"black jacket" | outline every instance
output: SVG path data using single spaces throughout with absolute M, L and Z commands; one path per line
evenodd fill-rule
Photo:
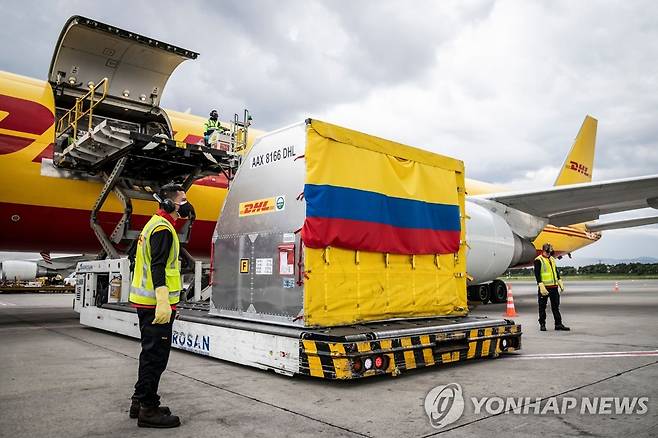
M 150 239 L 151 265 L 151 272 L 154 288 L 157 288 L 166 285 L 166 279 L 165 270 L 167 261 L 173 242 L 173 237 L 171 231 L 164 229 L 153 232 Z

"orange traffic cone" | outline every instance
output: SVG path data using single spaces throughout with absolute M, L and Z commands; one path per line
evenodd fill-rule
M 519 316 L 518 315 L 515 309 L 513 297 L 511 284 L 508 284 L 507 301 L 506 313 L 502 316 L 513 317 Z
M 618 282 L 615 282 L 615 284 L 613 290 L 615 292 L 619 292 L 619 286 Z

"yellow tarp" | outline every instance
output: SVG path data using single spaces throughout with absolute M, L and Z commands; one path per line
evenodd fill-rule
M 394 318 L 463 315 L 467 313 L 465 258 L 465 245 L 461 244 L 455 254 L 402 255 L 350 250 L 333 247 L 321 249 L 305 248 L 304 257 L 306 277 L 304 287 L 304 320 L 306 326 L 332 326 Z M 461 161 L 317 121 L 312 121 L 307 127 L 307 140 L 305 156 L 307 164 L 307 184 L 334 184 L 361 190 L 372 190 L 407 199 L 459 205 L 461 228 L 461 242 L 464 242 L 464 175 Z
M 350 132 L 351 137 L 342 136 L 342 141 L 327 136 L 320 131 L 316 131 L 314 123 L 307 133 L 308 137 L 305 155 L 306 165 L 306 184 L 324 184 L 376 192 L 400 198 L 445 204 L 459 204 L 456 187 L 456 172 L 441 165 L 457 166 L 452 159 L 432 155 L 428 157 L 427 152 L 383 140 L 384 152 L 374 150 L 377 143 L 371 139 L 377 138 L 358 133 Z M 361 147 L 360 138 L 367 140 L 368 148 Z M 422 158 L 435 158 L 424 163 L 416 160 Z M 338 128 L 334 127 L 329 133 L 334 134 Z M 390 155 L 396 151 L 399 155 Z

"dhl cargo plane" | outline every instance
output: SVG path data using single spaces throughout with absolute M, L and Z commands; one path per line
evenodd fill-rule
M 76 15 L 67 22 L 57 44 L 47 80 L 39 80 L 0 71 L 0 251 L 38 251 L 94 253 L 101 248 L 89 225 L 90 211 L 98 197 L 103 184 L 99 179 L 59 169 L 53 163 L 57 119 L 85 89 L 85 84 L 105 76 L 110 80 L 109 102 L 129 114 L 143 107 L 147 89 L 151 105 L 156 108 L 167 80 L 179 63 L 189 58 L 192 52 Z M 551 242 L 558 255 L 567 254 L 599 240 L 602 230 L 655 223 L 656 217 L 602 224 L 590 222 L 604 214 L 648 207 L 658 207 L 658 176 L 592 183 L 592 177 L 597 121 L 588 116 L 583 123 L 553 187 L 547 189 L 511 192 L 500 186 L 467 179 L 467 215 L 479 218 L 467 222 L 467 239 L 470 246 L 467 263 L 472 291 L 482 300 L 503 301 L 506 295 L 505 284 L 499 281 L 489 283 L 510 267 L 529 263 L 543 243 Z M 196 209 L 194 232 L 187 246 L 192 255 L 209 257 L 212 234 L 227 192 L 227 178 L 217 175 L 199 179 L 189 188 L 188 197 Z M 174 140 L 192 143 L 202 141 L 204 118 L 164 109 Z M 101 224 L 108 234 L 123 214 L 123 208 L 119 200 L 111 196 L 99 216 Z M 133 205 L 133 226 L 139 229 L 154 211 L 153 202 L 135 201 Z M 250 145 L 259 134 L 256 130 L 250 130 Z

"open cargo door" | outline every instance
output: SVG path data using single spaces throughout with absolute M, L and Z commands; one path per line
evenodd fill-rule
M 188 59 L 196 59 L 198 53 L 80 16 L 73 16 L 66 23 L 57 42 L 49 70 L 49 81 L 55 85 L 65 84 L 64 92 L 77 90 L 83 93 L 87 91 L 89 82 L 97 83 L 103 78 L 108 78 L 109 83 L 108 96 L 142 103 L 158 107 L 165 86 L 174 69 L 182 62 Z

